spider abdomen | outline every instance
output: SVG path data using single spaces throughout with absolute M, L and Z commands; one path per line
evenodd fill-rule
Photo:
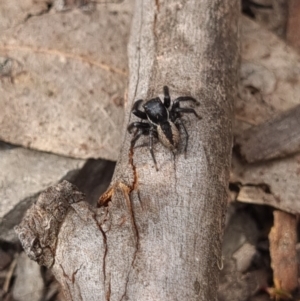
M 163 145 L 171 150 L 173 150 L 177 149 L 180 139 L 180 135 L 179 131 L 175 125 L 174 123 L 169 120 L 169 121 L 164 122 L 157 125 L 157 129 L 158 137 L 160 141 Z

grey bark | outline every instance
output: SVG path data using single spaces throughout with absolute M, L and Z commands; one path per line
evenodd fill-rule
M 17 230 L 25 248 L 32 258 L 51 268 L 62 285 L 68 300 L 216 300 L 219 269 L 222 265 L 221 248 L 227 197 L 232 140 L 232 115 L 237 77 L 238 54 L 237 25 L 239 11 L 238 0 L 216 0 L 156 1 L 144 0 L 136 2 L 129 47 L 130 80 L 125 112 L 124 141 L 111 186 L 99 201 L 100 208 L 94 210 L 86 204 L 82 195 L 66 182 L 49 190 L 39 201 L 36 208 L 41 225 L 48 225 L 47 230 L 37 235 L 37 223 L 25 221 Z M 148 148 L 140 145 L 148 144 L 148 137 L 141 138 L 139 147 L 130 150 L 131 135 L 126 132 L 127 123 L 138 120 L 129 113 L 134 101 L 139 98 L 148 99 L 162 94 L 162 85 L 168 85 L 173 99 L 181 95 L 191 95 L 202 103 L 196 109 L 202 120 L 186 115 L 184 121 L 190 136 L 187 155 L 185 160 L 182 144 L 175 155 L 159 143 L 154 146 L 159 172 L 155 170 Z M 56 232 L 50 233 L 49 228 L 55 228 Z M 42 202 L 51 202 L 46 207 Z M 58 218 L 50 218 L 60 213 Z M 48 238 L 43 234 L 47 232 Z

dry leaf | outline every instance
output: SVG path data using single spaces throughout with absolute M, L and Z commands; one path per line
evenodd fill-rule
M 280 39 L 273 34 L 247 18 L 242 17 L 242 60 L 241 75 L 240 96 L 236 103 L 236 124 L 234 128 L 235 134 L 239 135 L 251 125 L 257 125 L 269 119 L 276 114 L 294 107 L 300 103 L 300 57 Z M 260 164 L 244 165 L 234 156 L 230 183 L 236 183 L 240 189 L 236 199 L 240 201 L 262 204 L 268 204 L 292 213 L 300 213 L 299 194 L 300 172 L 300 155 L 295 155 L 284 159 L 271 161 Z
M 0 37 L 0 86 L 2 114 L 0 116 L 0 139 L 12 143 L 40 150 L 78 158 L 99 157 L 113 160 L 117 159 L 121 137 L 120 131 L 123 119 L 122 99 L 125 91 L 127 67 L 126 47 L 127 43 L 131 17 L 131 1 L 120 4 L 97 5 L 97 10 L 86 14 L 80 10 L 69 10 L 64 13 L 60 13 L 53 10 L 38 16 L 28 18 L 15 27 L 9 27 Z M 3 9 L 0 19 L 5 18 Z

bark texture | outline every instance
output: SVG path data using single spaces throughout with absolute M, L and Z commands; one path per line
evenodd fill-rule
M 134 243 L 131 266 L 127 272 L 124 295 L 130 300 L 215 300 L 219 268 L 222 264 L 221 251 L 224 217 L 226 207 L 228 178 L 230 167 L 232 112 L 236 81 L 238 56 L 237 27 L 239 8 L 237 1 L 142 1 L 138 1 L 135 10 L 129 47 L 129 62 L 130 78 L 125 121 L 131 122 L 138 120 L 130 114 L 130 108 L 136 99 L 149 99 L 158 95 L 162 97 L 162 85 L 169 86 L 172 100 L 181 95 L 191 95 L 201 102 L 200 107 L 196 109 L 202 120 L 189 116 L 184 117 L 190 137 L 186 160 L 181 149 L 175 156 L 159 143 L 154 146 L 159 172 L 156 171 L 147 147 L 137 147 L 130 153 L 130 137 L 126 134 L 122 153 L 118 163 L 112 185 L 111 193 L 120 190 L 120 185 L 126 185 L 126 197 L 131 213 Z M 121 201 L 114 195 L 109 206 Z M 113 246 L 108 247 L 108 255 Z M 148 136 L 143 142 L 148 143 Z
M 99 201 L 99 209 L 90 209 L 81 199 L 76 203 L 69 201 L 68 212 L 56 235 L 55 252 L 49 252 L 43 261 L 50 266 L 62 285 L 69 300 L 165 300 L 216 300 L 219 269 L 222 265 L 221 248 L 227 197 L 232 140 L 232 125 L 233 103 L 237 78 L 238 53 L 237 26 L 239 7 L 237 0 L 210 0 L 162 1 L 145 0 L 136 2 L 129 49 L 130 79 L 125 112 L 124 141 L 111 186 Z M 148 137 L 142 137 L 134 149 L 130 150 L 131 135 L 126 132 L 127 123 L 139 120 L 130 113 L 133 102 L 139 98 L 147 99 L 162 95 L 163 84 L 169 86 L 172 99 L 184 95 L 190 95 L 200 101 L 201 105 L 194 109 L 202 116 L 201 120 L 187 114 L 183 119 L 190 136 L 186 160 L 183 151 L 183 142 L 175 155 L 159 143 L 155 144 L 154 150 L 159 170 L 155 170 L 148 148 L 140 145 L 148 144 Z M 26 246 L 31 253 L 37 244 L 36 240 L 30 239 Z M 17 229 L 20 237 L 25 232 L 21 226 Z M 65 184 L 70 191 L 74 189 Z

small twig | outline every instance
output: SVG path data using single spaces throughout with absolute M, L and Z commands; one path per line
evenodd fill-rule
M 15 258 L 10 265 L 9 269 L 6 276 L 5 281 L 3 285 L 3 290 L 6 294 L 9 290 L 9 289 L 12 277 L 17 264 L 17 259 Z

